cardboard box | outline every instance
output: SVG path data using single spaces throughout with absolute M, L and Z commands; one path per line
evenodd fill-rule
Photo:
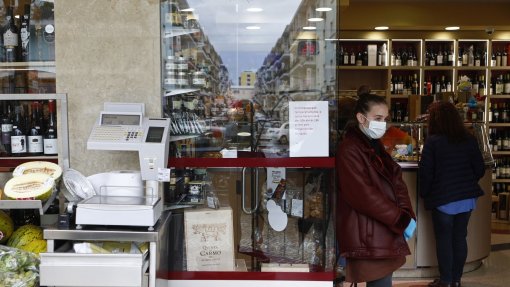
M 186 210 L 184 214 L 186 253 L 187 271 L 235 271 L 233 223 L 232 209 L 229 207 L 224 207 L 217 210 L 203 208 Z
M 372 45 L 367 45 L 368 55 L 368 66 L 376 66 L 377 64 L 377 45 L 373 44 L 374 45 L 370 44 Z

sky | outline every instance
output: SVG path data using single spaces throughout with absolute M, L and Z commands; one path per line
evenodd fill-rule
M 285 28 L 291 21 L 301 2 L 300 0 L 188 0 L 188 5 L 196 10 L 194 12 L 198 17 L 203 30 L 229 70 L 234 85 L 238 84 L 238 75 L 243 71 L 250 70 L 255 71 L 261 66 L 263 61 L 282 34 Z M 252 7 L 262 8 L 263 12 L 247 12 L 246 9 Z M 259 26 L 259 30 L 247 30 L 246 26 Z

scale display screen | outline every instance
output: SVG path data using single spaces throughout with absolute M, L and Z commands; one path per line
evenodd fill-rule
M 102 114 L 101 115 L 101 125 L 140 125 L 141 121 L 141 116 L 139 115 L 114 114 L 110 114 L 104 113 Z
M 149 127 L 146 139 L 146 142 L 160 143 L 162 141 L 164 133 L 164 127 Z

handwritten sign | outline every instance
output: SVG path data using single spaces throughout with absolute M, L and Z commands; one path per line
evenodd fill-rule
M 289 103 L 289 131 L 290 157 L 321 157 L 329 155 L 329 133 L 328 110 L 328 101 L 298 101 Z

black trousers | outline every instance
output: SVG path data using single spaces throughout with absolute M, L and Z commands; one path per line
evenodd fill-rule
M 432 212 L 432 220 L 434 228 L 436 247 L 436 252 L 440 276 L 440 281 L 444 283 L 456 282 L 460 282 L 462 277 L 463 269 L 467 256 L 467 228 L 471 212 L 466 212 L 453 215 L 447 214 L 435 209 Z

